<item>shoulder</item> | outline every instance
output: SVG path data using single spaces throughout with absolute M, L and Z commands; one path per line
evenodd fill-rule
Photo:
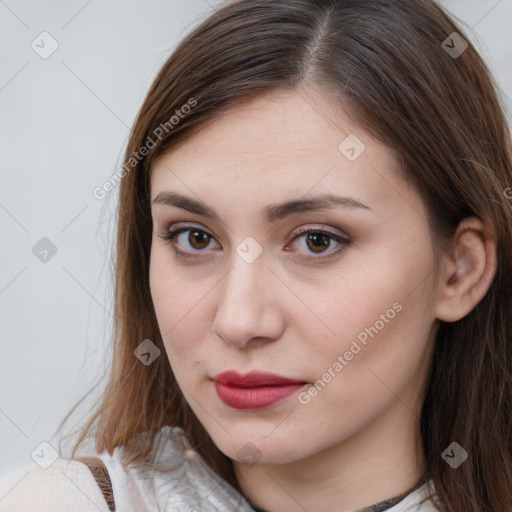
M 132 464 L 126 465 L 122 448 L 116 448 L 112 455 L 104 451 L 98 455 L 105 464 L 110 475 L 117 510 L 149 510 L 153 511 L 196 510 L 207 510 L 211 512 L 252 512 L 253 510 L 242 496 L 230 485 L 210 469 L 198 453 L 193 450 L 181 428 L 167 426 L 162 428 L 153 441 L 159 445 L 154 460 L 149 464 L 145 464 L 138 467 Z
M 106 466 L 111 481 L 116 510 L 120 512 L 143 512 L 148 511 L 207 510 L 211 512 L 250 512 L 254 511 L 237 491 L 213 471 L 191 447 L 182 430 L 178 428 L 164 427 L 154 439 L 159 445 L 155 458 L 150 464 L 136 465 L 127 463 L 123 447 L 116 447 L 112 454 L 105 452 L 97 454 Z M 23 467 L 9 473 L 0 474 L 0 512 L 25 512 L 30 509 L 44 512 L 109 512 L 107 504 L 95 479 L 88 467 L 80 461 L 59 458 L 45 470 L 35 464 Z
M 36 464 L 26 466 L 0 474 L 0 511 L 17 512 L 25 512 L 29 510 L 38 510 L 38 512 L 68 512 L 72 510 L 78 512 L 109 512 L 107 505 L 99 488 L 92 474 L 86 465 L 78 461 L 59 458 L 45 469 Z

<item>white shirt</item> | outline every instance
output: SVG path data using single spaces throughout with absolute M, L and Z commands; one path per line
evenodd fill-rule
M 122 447 L 117 447 L 111 456 L 107 451 L 98 454 L 107 467 L 111 480 L 117 512 L 254 512 L 246 500 L 231 486 L 211 470 L 199 455 L 192 450 L 181 429 L 164 427 L 159 434 L 165 437 L 155 459 L 157 465 L 173 469 L 164 471 L 153 465 L 140 468 L 132 468 L 123 463 Z M 80 461 L 57 458 L 46 470 L 35 463 L 0 475 L 0 512 L 109 512 L 106 502 L 89 468 Z M 429 500 L 418 508 L 417 503 L 424 497 L 428 484 L 410 494 L 386 512 L 437 512 Z

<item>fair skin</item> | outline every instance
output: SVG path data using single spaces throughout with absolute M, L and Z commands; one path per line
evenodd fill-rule
M 255 504 L 270 511 L 353 511 L 408 491 L 425 471 L 418 422 L 439 319 L 454 322 L 469 313 L 486 293 L 496 269 L 496 246 L 488 227 L 475 218 L 465 219 L 455 234 L 456 250 L 443 258 L 441 271 L 436 277 L 426 210 L 419 196 L 397 174 L 394 153 L 340 113 L 343 131 L 328 122 L 327 109 L 312 93 L 274 93 L 254 100 L 213 122 L 173 151 L 153 163 L 151 171 L 151 200 L 167 191 L 207 203 L 220 219 L 214 219 L 167 204 L 152 204 L 153 232 L 150 268 L 150 286 L 157 319 L 171 366 L 187 401 L 219 449 L 233 460 L 237 478 L 245 495 Z M 239 410 L 226 405 L 217 394 L 211 377 L 228 369 L 243 373 L 258 369 L 308 383 L 300 397 L 297 393 L 274 405 L 258 410 Z M 349 196 L 367 205 L 370 209 L 336 205 L 319 211 L 296 212 L 271 224 L 260 212 L 263 207 L 325 193 Z M 294 240 L 298 228 L 325 230 L 352 241 L 338 254 L 340 243 L 320 235 L 321 248 L 317 250 L 306 233 Z M 367 148 L 352 162 L 337 147 L 350 134 L 355 134 Z M 250 235 L 264 251 L 249 264 L 237 251 L 237 247 Z M 177 256 L 170 242 L 157 236 L 177 226 L 190 228 L 173 241 L 191 258 Z M 317 394 L 306 392 L 322 377 L 326 383 Z M 355 339 L 361 348 L 353 358 L 346 354 Z M 365 345 L 357 341 L 360 334 L 373 327 Z M 241 455 L 248 452 L 255 457 L 250 465 Z

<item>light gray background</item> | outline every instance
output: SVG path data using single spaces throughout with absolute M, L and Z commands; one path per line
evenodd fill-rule
M 103 202 L 94 198 L 91 192 L 119 168 L 130 127 L 154 76 L 180 38 L 222 2 L 211 0 L 126 1 L 118 0 L 28 1 L 0 0 L 0 220 L 2 244 L 0 270 L 0 472 L 33 463 L 31 454 L 44 440 L 56 447 L 55 428 L 70 408 L 106 371 L 110 362 L 107 350 L 112 324 L 111 275 L 109 262 L 117 189 Z M 491 67 L 507 100 L 509 116 L 512 110 L 512 0 L 446 0 L 441 3 L 464 22 L 467 32 Z M 45 30 L 58 42 L 58 48 L 47 60 L 40 57 L 30 45 Z M 48 237 L 59 251 L 44 264 L 31 251 L 40 238 Z M 67 432 L 87 413 L 97 393 L 89 396 L 67 424 Z

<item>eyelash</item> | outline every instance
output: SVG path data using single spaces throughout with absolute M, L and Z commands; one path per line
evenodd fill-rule
M 342 253 L 345 249 L 353 243 L 352 241 L 339 235 L 323 229 L 313 228 L 301 228 L 295 236 L 293 237 L 292 242 L 307 234 L 320 234 L 324 235 L 340 244 L 340 247 L 327 253 L 317 253 L 321 256 L 309 256 L 305 259 L 314 260 L 322 260 L 330 258 Z M 158 233 L 158 237 L 163 240 L 168 242 L 174 250 L 177 256 L 187 258 L 199 257 L 193 253 L 205 252 L 203 250 L 185 251 L 178 249 L 175 240 L 181 233 L 193 230 L 207 235 L 213 238 L 209 233 L 193 226 L 186 226 L 174 229 L 169 229 L 166 231 Z

